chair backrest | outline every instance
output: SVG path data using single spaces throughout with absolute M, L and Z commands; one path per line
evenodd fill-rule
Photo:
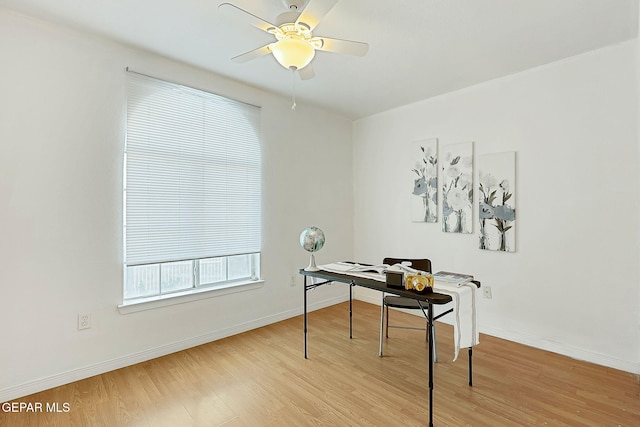
M 419 270 L 427 272 L 432 272 L 431 261 L 428 259 L 418 259 L 396 258 L 384 258 L 383 263 L 390 265 L 396 264 L 404 262 L 411 262 L 410 267 Z

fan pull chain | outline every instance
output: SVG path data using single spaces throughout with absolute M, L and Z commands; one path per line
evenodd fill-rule
M 295 92 L 296 88 L 295 81 L 295 71 L 296 71 L 294 67 L 291 67 L 292 85 L 292 105 L 290 109 L 295 110 L 297 105 L 296 102 L 296 96 Z

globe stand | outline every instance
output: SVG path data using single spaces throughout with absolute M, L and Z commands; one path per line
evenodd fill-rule
M 309 265 L 303 270 L 308 271 L 317 271 L 321 270 L 316 266 L 315 258 L 313 253 L 310 254 L 310 258 Z

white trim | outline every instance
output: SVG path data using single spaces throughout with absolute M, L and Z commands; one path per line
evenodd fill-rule
M 226 328 L 146 350 L 104 361 L 91 365 L 10 387 L 0 389 L 0 402 L 5 402 L 45 390 L 139 363 L 169 354 L 214 341 L 291 318 L 303 314 L 302 304 L 300 307 Z M 308 311 L 313 311 L 344 302 L 348 300 L 347 296 L 328 299 L 308 305 Z M 300 358 L 304 357 L 302 349 L 303 337 L 303 331 L 301 327 L 300 332 Z
M 519 333 L 492 328 L 480 327 L 482 333 L 503 339 L 534 347 L 540 349 L 567 356 L 574 359 L 612 368 L 635 374 L 640 376 L 640 362 L 633 362 L 624 360 L 560 343 L 542 339 L 536 336 Z
M 264 280 L 258 280 L 256 281 L 230 283 L 221 286 L 198 288 L 185 291 L 144 298 L 133 299 L 122 303 L 118 307 L 120 314 L 126 314 L 173 305 L 199 300 L 227 295 L 233 293 L 247 291 L 259 288 L 264 285 Z

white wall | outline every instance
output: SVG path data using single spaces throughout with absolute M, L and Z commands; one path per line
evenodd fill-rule
M 480 326 L 482 332 L 632 372 L 640 372 L 638 233 L 638 140 L 637 41 L 630 41 L 360 120 L 354 124 L 354 164 L 355 212 L 354 257 L 359 260 L 379 263 L 384 256 L 432 258 L 434 269 L 474 273 L 484 286 L 492 286 L 493 299 L 480 299 Z M 474 235 L 444 234 L 440 224 L 410 223 L 408 197 L 413 187 L 409 143 L 423 138 L 439 138 L 440 145 L 474 140 L 476 155 L 507 151 L 517 151 L 517 253 L 501 253 L 479 250 L 477 215 L 474 211 Z M 379 296 L 359 290 L 359 298 L 378 303 Z
M 329 240 L 318 258 L 337 259 L 352 257 L 352 153 L 350 120 L 300 104 L 294 113 L 290 108 L 290 101 L 161 57 L 0 9 L 0 174 L 0 322 L 4 327 L 0 343 L 0 402 L 286 318 L 302 313 L 302 282 L 297 272 L 309 261 L 297 242 L 300 231 L 308 225 L 322 226 Z M 262 106 L 264 174 L 264 226 L 262 271 L 266 282 L 260 289 L 152 310 L 123 315 L 115 307 L 122 302 L 122 156 L 125 128 L 125 71 L 125 67 Z M 347 287 L 325 287 L 310 295 L 314 309 L 347 299 Z M 93 328 L 77 331 L 77 313 L 92 313 Z M 323 173 L 321 166 L 331 160 L 332 174 Z M 330 209 L 319 209 L 330 199 Z
M 636 122 L 638 124 L 638 144 L 639 148 L 636 154 L 639 163 L 640 161 L 640 75 L 639 77 L 640 69 L 640 36 L 636 41 L 636 93 L 639 104 L 636 113 Z M 635 329 L 638 344 L 640 347 L 640 309 L 636 311 L 637 318 L 637 322 L 634 329 Z M 638 227 L 636 234 L 636 245 L 637 249 L 636 256 L 640 256 L 640 227 Z M 637 299 L 638 307 L 640 307 L 640 285 L 638 288 Z M 637 259 L 636 267 L 640 274 L 640 258 Z M 640 196 L 636 202 L 636 209 L 640 210 Z M 640 350 L 639 348 L 636 357 L 639 365 L 640 363 Z M 640 174 L 637 175 L 636 180 L 640 186 Z M 640 9 L 638 13 L 640 21 Z M 640 222 L 640 215 L 637 220 Z
M 493 300 L 480 300 L 481 331 L 633 372 L 640 372 L 639 218 L 637 42 L 625 43 L 360 120 L 353 127 L 347 119 L 300 104 L 293 113 L 288 100 L 158 56 L 0 9 L 0 234 L 0 320 L 4 326 L 0 346 L 0 402 L 300 314 L 303 289 L 296 271 L 308 261 L 296 240 L 301 229 L 312 224 L 323 227 L 329 239 L 318 260 L 353 259 L 376 262 L 385 256 L 429 256 L 435 268 L 471 272 L 493 289 Z M 262 106 L 264 147 L 264 226 L 262 270 L 266 285 L 256 290 L 122 316 L 116 308 L 122 299 L 122 202 L 121 197 L 126 67 Z M 442 144 L 475 140 L 477 154 L 514 150 L 518 152 L 518 251 L 510 255 L 476 250 L 478 235 L 443 235 L 438 224 L 411 224 L 405 197 L 411 186 L 407 150 L 411 141 L 436 136 Z M 325 287 L 310 294 L 314 309 L 346 299 L 345 287 Z M 93 328 L 77 331 L 77 313 L 91 312 Z M 377 302 L 378 298 L 364 292 L 359 297 Z M 331 163 L 331 174 L 320 167 Z

